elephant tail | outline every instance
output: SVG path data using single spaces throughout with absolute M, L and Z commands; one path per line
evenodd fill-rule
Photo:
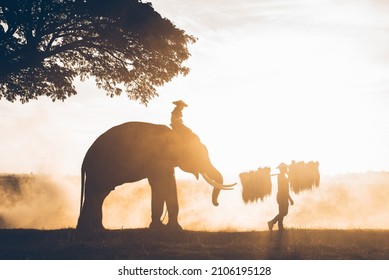
M 86 173 L 83 165 L 82 164 L 81 173 L 81 193 L 80 210 L 80 214 L 81 216 L 81 212 L 83 207 L 84 198 L 85 194 L 85 175 Z

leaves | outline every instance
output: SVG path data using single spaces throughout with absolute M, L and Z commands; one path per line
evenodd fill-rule
M 178 74 L 186 75 L 190 70 L 181 64 L 190 56 L 187 45 L 196 41 L 194 37 L 188 35 L 167 19 L 160 16 L 150 4 L 134 0 L 10 0 L 0 1 L 0 98 L 5 98 L 12 102 L 16 100 L 27 102 L 40 96 L 48 96 L 54 100 L 63 100 L 76 93 L 73 82 L 76 77 L 83 79 L 94 77 L 97 86 L 105 90 L 109 96 L 121 95 L 124 90 L 130 99 L 137 100 L 144 104 L 157 95 L 156 88 L 169 81 Z

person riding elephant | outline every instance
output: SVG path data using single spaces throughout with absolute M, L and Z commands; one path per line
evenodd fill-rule
M 223 185 L 223 178 L 221 174 L 213 165 L 209 157 L 207 149 L 198 136 L 181 124 L 179 118 L 175 118 L 172 122 L 172 129 L 167 126 L 141 122 L 129 122 L 113 127 L 98 137 L 88 150 L 83 161 L 81 169 L 81 196 L 80 213 L 77 225 L 77 231 L 90 231 L 103 229 L 102 220 L 102 205 L 105 199 L 116 187 L 125 183 L 134 182 L 147 178 L 151 187 L 151 221 L 150 228 L 160 229 L 165 228 L 161 221 L 164 205 L 166 202 L 168 217 L 168 222 L 166 226 L 170 229 L 178 230 L 182 229 L 178 222 L 178 215 L 179 211 L 176 182 L 174 168 L 178 167 L 185 172 L 192 173 L 198 179 L 200 174 L 214 188 L 212 192 L 212 202 L 216 207 L 218 203 L 218 197 L 221 189 L 229 189 L 236 184 Z M 182 103 L 174 115 L 180 117 L 179 108 L 183 106 Z
M 174 129 L 181 126 L 181 125 L 185 125 L 183 123 L 183 117 L 182 110 L 186 107 L 188 107 L 188 105 L 184 102 L 182 100 L 178 100 L 178 101 L 171 102 L 176 106 L 172 112 L 171 115 L 171 122 L 170 126 Z
M 183 116 L 182 111 L 185 107 L 189 107 L 188 106 L 184 101 L 180 100 L 172 102 L 176 106 L 172 112 L 171 113 L 171 123 L 170 125 L 174 131 L 176 131 L 179 133 L 183 133 L 187 132 L 189 133 L 193 133 L 192 130 L 183 123 Z

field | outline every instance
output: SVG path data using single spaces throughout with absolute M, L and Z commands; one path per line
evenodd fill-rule
M 0 175 L 0 259 L 36 259 L 40 260 L 51 259 L 170 259 L 174 260 L 187 259 L 293 259 L 323 260 L 328 259 L 364 260 L 389 259 L 389 233 L 387 221 L 389 191 L 387 187 L 389 180 L 389 172 L 370 173 L 348 174 L 330 177 L 323 177 L 321 187 L 315 190 L 294 196 L 295 204 L 286 218 L 286 226 L 291 228 L 284 233 L 272 232 L 267 231 L 267 221 L 275 215 L 277 208 L 274 195 L 256 204 L 243 204 L 239 189 L 223 193 L 219 207 L 214 207 L 210 201 L 210 189 L 201 182 L 190 180 L 182 180 L 178 182 L 180 202 L 180 222 L 185 230 L 179 233 L 163 232 L 154 232 L 144 228 L 150 222 L 150 192 L 147 182 L 121 186 L 106 199 L 104 211 L 106 228 L 115 229 L 88 236 L 78 236 L 74 229 L 78 217 L 79 201 L 79 177 L 56 177 L 44 175 Z M 371 228 L 371 230 L 356 230 L 359 228 Z
M 36 259 L 40 260 L 85 259 L 89 260 L 104 259 L 114 260 L 119 259 L 193 259 L 197 260 L 218 259 L 268 259 L 323 260 L 330 259 L 357 260 L 361 259 L 366 260 L 389 259 L 389 231 L 373 230 L 323 230 L 291 229 L 281 234 L 276 231 L 228 232 L 207 232 L 183 231 L 178 233 L 164 232 L 154 232 L 147 229 L 119 230 L 111 230 L 87 236 L 78 236 L 74 229 L 50 230 L 4 229 L 0 231 L 0 259 Z

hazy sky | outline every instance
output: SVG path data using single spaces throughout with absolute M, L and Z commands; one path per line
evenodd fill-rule
M 376 0 L 324 0 L 320 1 L 298 0 L 293 1 L 269 0 L 232 1 L 212 0 L 181 1 L 177 0 L 151 1 L 158 12 L 199 40 L 189 48 L 193 56 L 185 63 L 192 69 L 188 77 L 179 77 L 158 90 L 160 95 L 146 107 L 124 97 L 111 99 L 95 88 L 92 82 L 76 83 L 80 93 L 64 102 L 53 103 L 45 98 L 22 105 L 0 100 L 0 128 L 2 132 L 0 151 L 0 172 L 34 172 L 78 174 L 83 156 L 96 137 L 112 126 L 129 120 L 138 120 L 169 124 L 173 100 L 182 99 L 190 106 L 184 110 L 184 122 L 196 132 L 209 149 L 212 160 L 222 173 L 237 179 L 240 172 L 266 165 L 274 167 L 282 161 L 301 160 L 317 160 L 321 162 L 321 172 L 329 174 L 372 170 L 389 170 L 389 45 L 389 2 Z

